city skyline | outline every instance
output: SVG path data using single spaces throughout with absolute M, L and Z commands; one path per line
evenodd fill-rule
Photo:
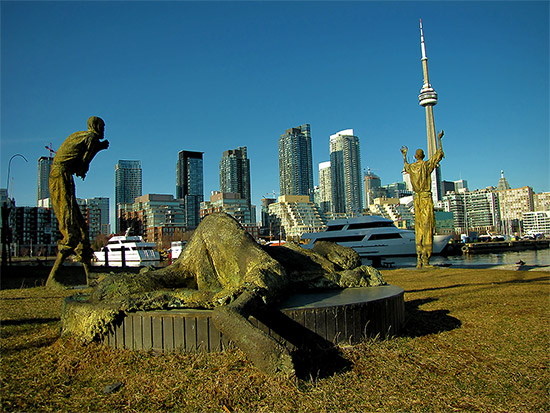
M 417 104 L 422 78 L 419 21 L 421 17 L 430 61 L 430 79 L 439 93 L 435 129 L 444 129 L 442 179 L 450 181 L 467 179 L 472 189 L 497 185 L 502 170 L 513 188 L 532 186 L 535 192 L 549 192 L 548 145 L 548 2 L 424 3 L 363 2 L 205 3 L 191 2 L 51 3 L 2 2 L 2 110 L 0 187 L 5 187 L 9 159 L 20 152 L 28 161 L 12 160 L 10 193 L 19 205 L 36 205 L 36 163 L 39 157 L 49 155 L 44 146 L 52 142 L 55 150 L 71 132 L 84 129 L 87 117 L 98 114 L 106 120 L 106 136 L 112 145 L 92 162 L 86 181 L 76 180 L 78 198 L 108 197 L 114 202 L 113 169 L 117 159 L 141 159 L 143 168 L 143 193 L 174 193 L 175 180 L 173 166 L 181 149 L 204 152 L 204 198 L 219 188 L 218 162 L 224 150 L 246 145 L 250 159 L 252 203 L 260 206 L 260 198 L 279 192 L 277 142 L 281 132 L 293 125 L 311 124 L 314 184 L 318 184 L 318 164 L 329 159 L 327 139 L 335 130 L 354 129 L 362 144 L 361 165 L 381 177 L 383 185 L 402 181 L 401 145 L 426 149 L 424 109 Z M 102 30 L 88 34 L 79 29 L 84 24 L 93 27 L 95 15 L 102 15 Z M 300 25 L 280 25 L 290 15 L 305 16 Z M 95 62 L 75 70 L 73 62 Z

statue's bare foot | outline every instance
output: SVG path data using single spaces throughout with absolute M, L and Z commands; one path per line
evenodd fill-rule
M 271 347 L 270 351 L 262 357 L 256 357 L 253 361 L 257 368 L 269 375 L 281 375 L 289 377 L 295 376 L 295 370 L 292 358 L 288 350 L 277 343 L 269 343 L 266 347 L 266 343 L 264 343 L 264 349 Z M 270 346 L 269 344 L 275 344 Z

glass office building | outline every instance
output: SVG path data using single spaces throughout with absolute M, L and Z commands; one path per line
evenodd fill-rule
M 116 225 L 116 233 L 118 233 L 120 228 L 119 218 L 119 205 L 124 204 L 130 204 L 134 203 L 136 197 L 142 196 L 142 173 L 141 162 L 138 160 L 119 160 L 115 167 L 115 201 L 117 214 Z
M 184 200 L 186 229 L 194 229 L 200 224 L 200 204 L 204 201 L 203 178 L 203 152 L 179 151 L 176 169 L 176 198 Z
M 233 150 L 229 150 L 224 152 L 219 164 L 220 186 L 220 192 L 225 193 L 237 193 L 241 195 L 241 198 L 246 200 L 249 206 L 251 205 L 250 182 L 250 161 L 247 157 L 247 147 L 240 147 Z

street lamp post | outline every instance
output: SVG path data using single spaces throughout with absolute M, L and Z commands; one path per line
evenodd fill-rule
M 9 217 L 11 213 L 11 203 L 9 196 L 9 184 L 10 178 L 11 164 L 12 160 L 16 157 L 21 157 L 28 163 L 27 159 L 23 155 L 19 154 L 14 154 L 10 159 L 8 165 L 7 183 L 6 190 L 6 200 L 1 207 L 2 213 L 2 229 L 1 233 L 2 245 L 2 272 L 6 271 L 7 261 L 8 258 L 11 264 L 11 250 L 8 250 L 12 240 L 12 233 L 11 229 L 9 225 Z

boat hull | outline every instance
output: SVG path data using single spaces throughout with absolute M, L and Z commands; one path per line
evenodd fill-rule
M 302 245 L 306 248 L 312 248 L 316 241 L 328 241 L 335 242 L 340 245 L 352 248 L 363 258 L 377 257 L 408 256 L 416 255 L 415 231 L 399 229 L 388 219 L 377 216 L 363 216 L 351 218 L 329 221 L 326 231 L 302 235 L 302 240 L 310 240 L 308 244 Z M 433 241 L 433 254 L 440 254 L 451 239 L 451 235 L 435 235 Z
M 363 258 L 372 257 L 411 256 L 416 255 L 416 245 L 415 240 L 414 236 L 407 238 L 403 238 L 400 240 L 389 240 L 381 242 L 372 241 L 362 242 L 336 242 L 340 245 L 352 248 Z M 437 235 L 434 237 L 433 248 L 433 254 L 436 255 L 441 254 L 451 237 L 452 236 Z M 313 242 L 308 243 L 310 244 L 303 245 L 304 248 L 313 248 Z
M 130 267 L 151 266 L 158 266 L 160 263 L 160 255 L 155 251 L 142 251 L 146 254 L 138 254 L 134 252 L 125 252 L 125 265 Z M 96 260 L 93 264 L 99 266 L 106 265 L 114 267 L 122 267 L 122 254 L 119 252 L 109 252 L 106 261 L 105 252 L 101 251 L 99 252 L 93 252 Z
M 407 242 L 385 243 L 366 242 L 365 244 L 341 243 L 341 245 L 349 244 L 348 246 L 356 250 L 361 257 L 370 257 L 379 256 L 383 257 L 398 256 L 413 256 L 417 254 L 416 249 L 415 237 L 402 240 Z M 437 255 L 441 253 L 450 240 L 451 236 L 434 236 L 433 250 L 432 254 Z

